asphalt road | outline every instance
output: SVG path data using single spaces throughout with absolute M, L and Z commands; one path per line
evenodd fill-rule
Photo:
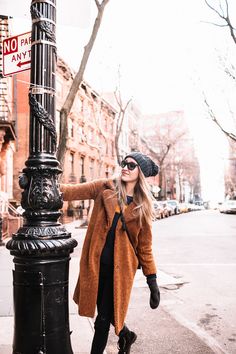
M 236 220 L 236 215 L 222 215 L 218 211 L 204 210 L 179 215 L 155 222 L 153 228 L 153 248 L 158 268 L 175 278 L 178 284 L 161 288 L 161 305 L 159 309 L 154 311 L 148 308 L 148 288 L 133 289 L 129 312 L 127 318 L 128 324 L 138 332 L 138 341 L 132 348 L 132 352 L 145 354 L 158 353 L 169 354 L 182 353 L 221 353 L 236 354 L 236 348 Z M 107 350 L 108 354 L 115 353 L 116 338 L 111 333 Z
M 224 353 L 236 354 L 236 239 L 236 215 L 227 215 L 219 213 L 219 211 L 205 210 L 180 215 L 155 223 L 154 228 L 153 249 L 160 269 L 185 282 L 182 286 L 174 290 L 167 290 L 167 296 L 162 305 L 181 323 L 190 328 L 207 342 L 220 347 Z

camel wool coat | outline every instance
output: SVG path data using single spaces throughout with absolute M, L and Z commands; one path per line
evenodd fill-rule
M 80 316 L 95 317 L 99 278 L 100 258 L 106 239 L 107 234 L 111 226 L 114 216 L 117 203 L 117 198 L 115 194 L 115 189 L 113 181 L 108 179 L 102 179 L 81 184 L 69 185 L 60 185 L 60 188 L 63 193 L 64 200 L 81 200 L 94 199 L 94 205 L 84 242 L 80 262 L 80 271 L 77 284 L 74 293 L 74 301 L 78 304 L 78 308 Z M 126 233 L 122 228 L 120 218 L 117 224 L 115 235 L 114 254 L 114 321 L 115 331 L 117 335 L 123 327 L 127 311 L 134 278 L 139 263 L 132 246 Z M 138 218 L 134 210 L 137 205 L 133 202 L 126 207 L 124 214 L 125 221 L 134 245 L 137 250 L 139 260 L 141 264 L 144 275 L 157 273 L 152 253 L 152 235 L 150 226 L 144 220 L 140 229 Z

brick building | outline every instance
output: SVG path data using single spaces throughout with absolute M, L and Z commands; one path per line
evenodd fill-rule
M 111 105 L 99 96 L 87 83 L 83 82 L 77 94 L 71 111 L 68 117 L 68 136 L 65 160 L 61 182 L 66 183 L 76 183 L 88 181 L 101 177 L 109 177 L 114 174 L 116 160 L 114 144 L 115 125 L 116 111 Z M 29 145 L 29 113 L 28 96 L 30 72 L 26 71 L 15 75 L 14 95 L 17 108 L 16 126 L 17 128 L 17 137 L 16 150 L 14 156 L 14 201 L 17 206 L 20 202 L 21 196 L 21 191 L 18 184 L 18 178 L 23 168 L 28 157 Z M 57 96 L 56 117 L 55 121 L 57 133 L 59 133 L 60 121 L 60 111 L 61 107 L 64 102 L 73 78 L 72 72 L 62 59 L 59 58 L 57 70 Z M 65 214 L 71 216 L 76 213 L 79 216 L 86 215 L 89 205 L 89 201 L 83 203 L 81 202 L 64 203 L 64 208 Z
M 85 82 L 83 82 L 77 95 L 73 106 L 68 118 L 68 136 L 67 147 L 63 177 L 61 182 L 77 183 L 79 182 L 90 181 L 96 178 L 105 177 L 109 178 L 115 173 L 116 157 L 114 140 L 115 136 L 115 128 L 116 110 L 103 98 Z M 58 63 L 57 88 L 57 126 L 59 126 L 59 111 L 66 97 L 67 92 L 72 79 L 72 73 L 67 65 L 60 59 Z M 75 214 L 86 214 L 89 206 L 89 201 L 79 202 L 73 201 L 68 206 L 64 203 L 69 215 Z

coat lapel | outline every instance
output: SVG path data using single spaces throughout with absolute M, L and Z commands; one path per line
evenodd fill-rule
M 113 189 L 105 189 L 102 194 L 103 199 L 103 203 L 105 208 L 108 219 L 109 225 L 111 225 L 117 208 L 118 202 L 117 203 L 117 198 L 115 194 L 115 190 Z M 124 217 L 126 222 L 130 221 L 133 219 L 137 218 L 137 216 L 134 209 L 135 209 L 136 205 L 133 201 L 125 208 L 124 213 Z
M 114 195 L 115 191 L 111 189 L 105 189 L 102 194 L 103 201 L 104 207 L 106 212 L 109 225 L 111 225 L 112 221 L 113 220 L 117 205 L 117 197 Z
M 131 202 L 126 208 L 124 212 L 124 217 L 126 222 L 130 221 L 138 217 L 137 216 L 137 215 L 135 211 L 136 204 L 133 202 Z

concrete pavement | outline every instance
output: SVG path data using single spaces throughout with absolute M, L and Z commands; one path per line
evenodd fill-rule
M 150 324 L 143 328 L 142 332 L 134 346 L 133 352 L 145 354 L 157 353 L 161 354 L 188 353 L 200 353 L 205 354 L 220 353 L 219 351 L 212 349 L 208 346 L 195 334 L 190 330 L 179 323 L 160 306 L 158 310 L 154 311 L 149 311 L 146 307 L 140 306 L 143 295 L 148 291 L 145 278 L 139 270 L 136 276 L 128 317 L 129 322 L 135 329 L 135 316 L 143 318 L 144 323 Z M 71 232 L 73 237 L 78 241 L 78 245 L 71 257 L 70 265 L 69 284 L 69 299 L 70 327 L 72 331 L 71 338 L 74 354 L 89 354 L 93 333 L 93 320 L 78 316 L 77 312 L 77 308 L 72 299 L 74 288 L 77 280 L 79 265 L 79 259 L 86 229 L 80 227 L 79 221 L 67 224 L 67 230 Z M 12 275 L 13 262 L 13 258 L 5 247 L 0 247 L 0 275 L 1 279 L 0 286 L 0 354 L 12 354 L 12 343 L 14 322 L 13 317 Z M 160 271 L 158 273 L 158 284 L 163 289 L 175 288 L 180 284 L 184 283 L 184 280 L 177 279 Z M 117 339 L 112 330 L 107 348 L 107 354 L 117 353 L 116 343 Z M 159 329 L 158 333 L 150 333 L 149 329 L 152 322 L 159 325 Z M 148 337 L 148 346 L 146 341 Z

